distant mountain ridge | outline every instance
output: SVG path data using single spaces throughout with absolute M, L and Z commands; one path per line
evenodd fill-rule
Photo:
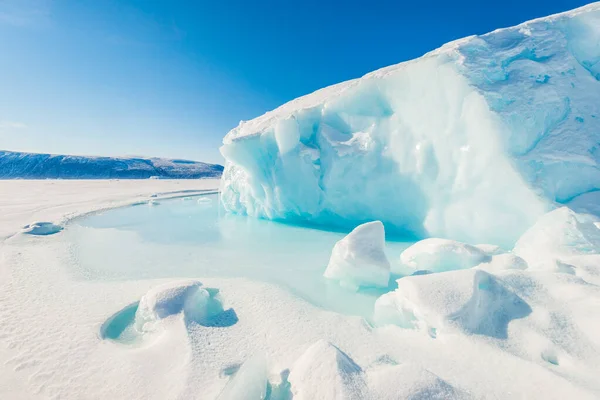
M 0 179 L 145 179 L 153 177 L 160 178 L 181 179 L 220 178 L 223 170 L 223 166 L 188 160 L 160 158 L 81 156 L 44 154 L 5 151 L 0 150 Z

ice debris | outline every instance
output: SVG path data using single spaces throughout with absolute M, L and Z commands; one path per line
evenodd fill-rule
M 326 278 L 338 280 L 342 286 L 356 289 L 361 286 L 366 287 L 387 287 L 390 275 L 390 264 L 385 254 L 385 233 L 383 224 L 379 221 L 372 221 L 358 226 L 345 237 L 336 243 L 333 249 L 328 266 L 324 274 Z

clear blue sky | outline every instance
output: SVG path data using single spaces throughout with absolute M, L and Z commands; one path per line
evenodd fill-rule
M 589 3 L 575 0 L 510 0 L 491 2 L 478 0 L 386 1 L 315 1 L 228 0 L 198 1 L 24 0 L 0 0 L 0 149 L 74 154 L 163 156 L 222 162 L 218 150 L 222 137 L 241 120 L 251 119 L 287 101 L 325 86 L 360 76 L 375 69 L 416 57 L 451 40 L 508 26 Z

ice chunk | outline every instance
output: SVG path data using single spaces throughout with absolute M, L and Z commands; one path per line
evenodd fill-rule
M 337 280 L 344 286 L 356 289 L 360 286 L 388 287 L 390 272 L 390 265 L 384 252 L 385 242 L 385 233 L 383 224 L 379 221 L 373 221 L 359 226 L 341 240 L 336 243 L 333 249 L 329 263 L 324 274 L 326 278 Z
M 564 273 L 564 265 L 570 257 L 581 255 L 591 255 L 600 254 L 600 230 L 596 224 L 598 220 L 591 216 L 579 214 L 566 207 L 562 207 L 544 215 L 528 230 L 523 234 L 514 247 L 514 253 L 526 260 L 531 268 L 542 269 L 560 270 Z
M 152 199 L 147 202 L 147 204 L 150 206 L 155 206 L 160 205 L 160 202 L 156 200 Z
M 468 244 L 446 239 L 430 238 L 418 242 L 406 249 L 401 255 L 401 263 L 415 270 L 425 270 L 433 272 L 438 272 L 470 268 L 482 263 L 490 260 L 490 256 L 485 252 L 479 248 Z
M 193 321 L 203 325 L 210 324 L 213 319 L 224 312 L 221 302 L 217 297 L 218 290 L 203 288 L 199 281 L 190 280 L 165 283 L 156 287 L 147 292 L 140 301 L 135 318 L 135 327 L 140 332 L 155 330 L 156 323 L 165 318 L 178 314 L 183 313 L 187 321 Z
M 395 291 L 383 295 L 375 302 L 374 319 L 378 325 L 394 324 L 406 328 L 415 328 L 423 330 L 435 337 L 439 331 L 458 329 L 469 334 L 485 335 L 497 338 L 506 338 L 509 321 L 521 318 L 531 314 L 531 309 L 527 303 L 505 286 L 491 274 L 481 270 L 467 270 L 420 276 L 406 277 L 398 280 L 398 287 Z
M 197 201 L 198 204 L 208 204 L 212 203 L 212 200 L 208 197 L 204 196 L 200 196 Z
M 239 369 L 231 379 L 217 398 L 219 400 L 261 400 L 266 399 L 267 393 L 267 368 L 265 359 L 261 356 L 255 355 L 243 363 Z
M 307 349 L 300 358 L 296 361 L 291 369 L 288 379 L 290 383 L 294 400 L 311 400 L 316 399 L 343 400 L 362 399 L 365 392 L 365 383 L 362 369 L 346 354 L 332 344 L 324 340 L 319 340 Z
M 22 229 L 22 233 L 32 235 L 51 235 L 59 232 L 64 228 L 60 226 L 49 222 L 35 222 L 31 224 L 25 225 Z

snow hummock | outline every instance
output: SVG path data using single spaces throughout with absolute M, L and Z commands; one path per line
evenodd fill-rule
M 419 271 L 441 272 L 446 271 L 471 268 L 479 264 L 491 260 L 490 255 L 486 252 L 478 247 L 452 240 L 435 238 L 429 238 L 418 242 L 406 249 L 401 255 L 400 259 L 402 264 L 414 270 Z
M 331 86 L 292 101 L 253 120 L 243 121 L 224 138 L 221 152 L 227 161 L 223 175 L 221 200 L 227 211 L 264 218 L 349 227 L 371 220 L 382 220 L 389 233 L 448 238 L 468 243 L 493 243 L 508 249 L 537 218 L 553 207 L 554 202 L 565 203 L 577 196 L 600 189 L 600 153 L 596 150 L 600 139 L 600 46 L 600 3 L 594 3 L 574 11 L 455 41 L 418 59 L 381 69 L 357 79 Z
M 344 238 L 335 244 L 324 277 L 331 279 L 338 280 L 342 286 L 356 289 L 360 286 L 387 287 L 390 275 L 390 264 L 385 253 L 385 233 L 383 224 L 379 221 L 372 221 L 358 226 Z

